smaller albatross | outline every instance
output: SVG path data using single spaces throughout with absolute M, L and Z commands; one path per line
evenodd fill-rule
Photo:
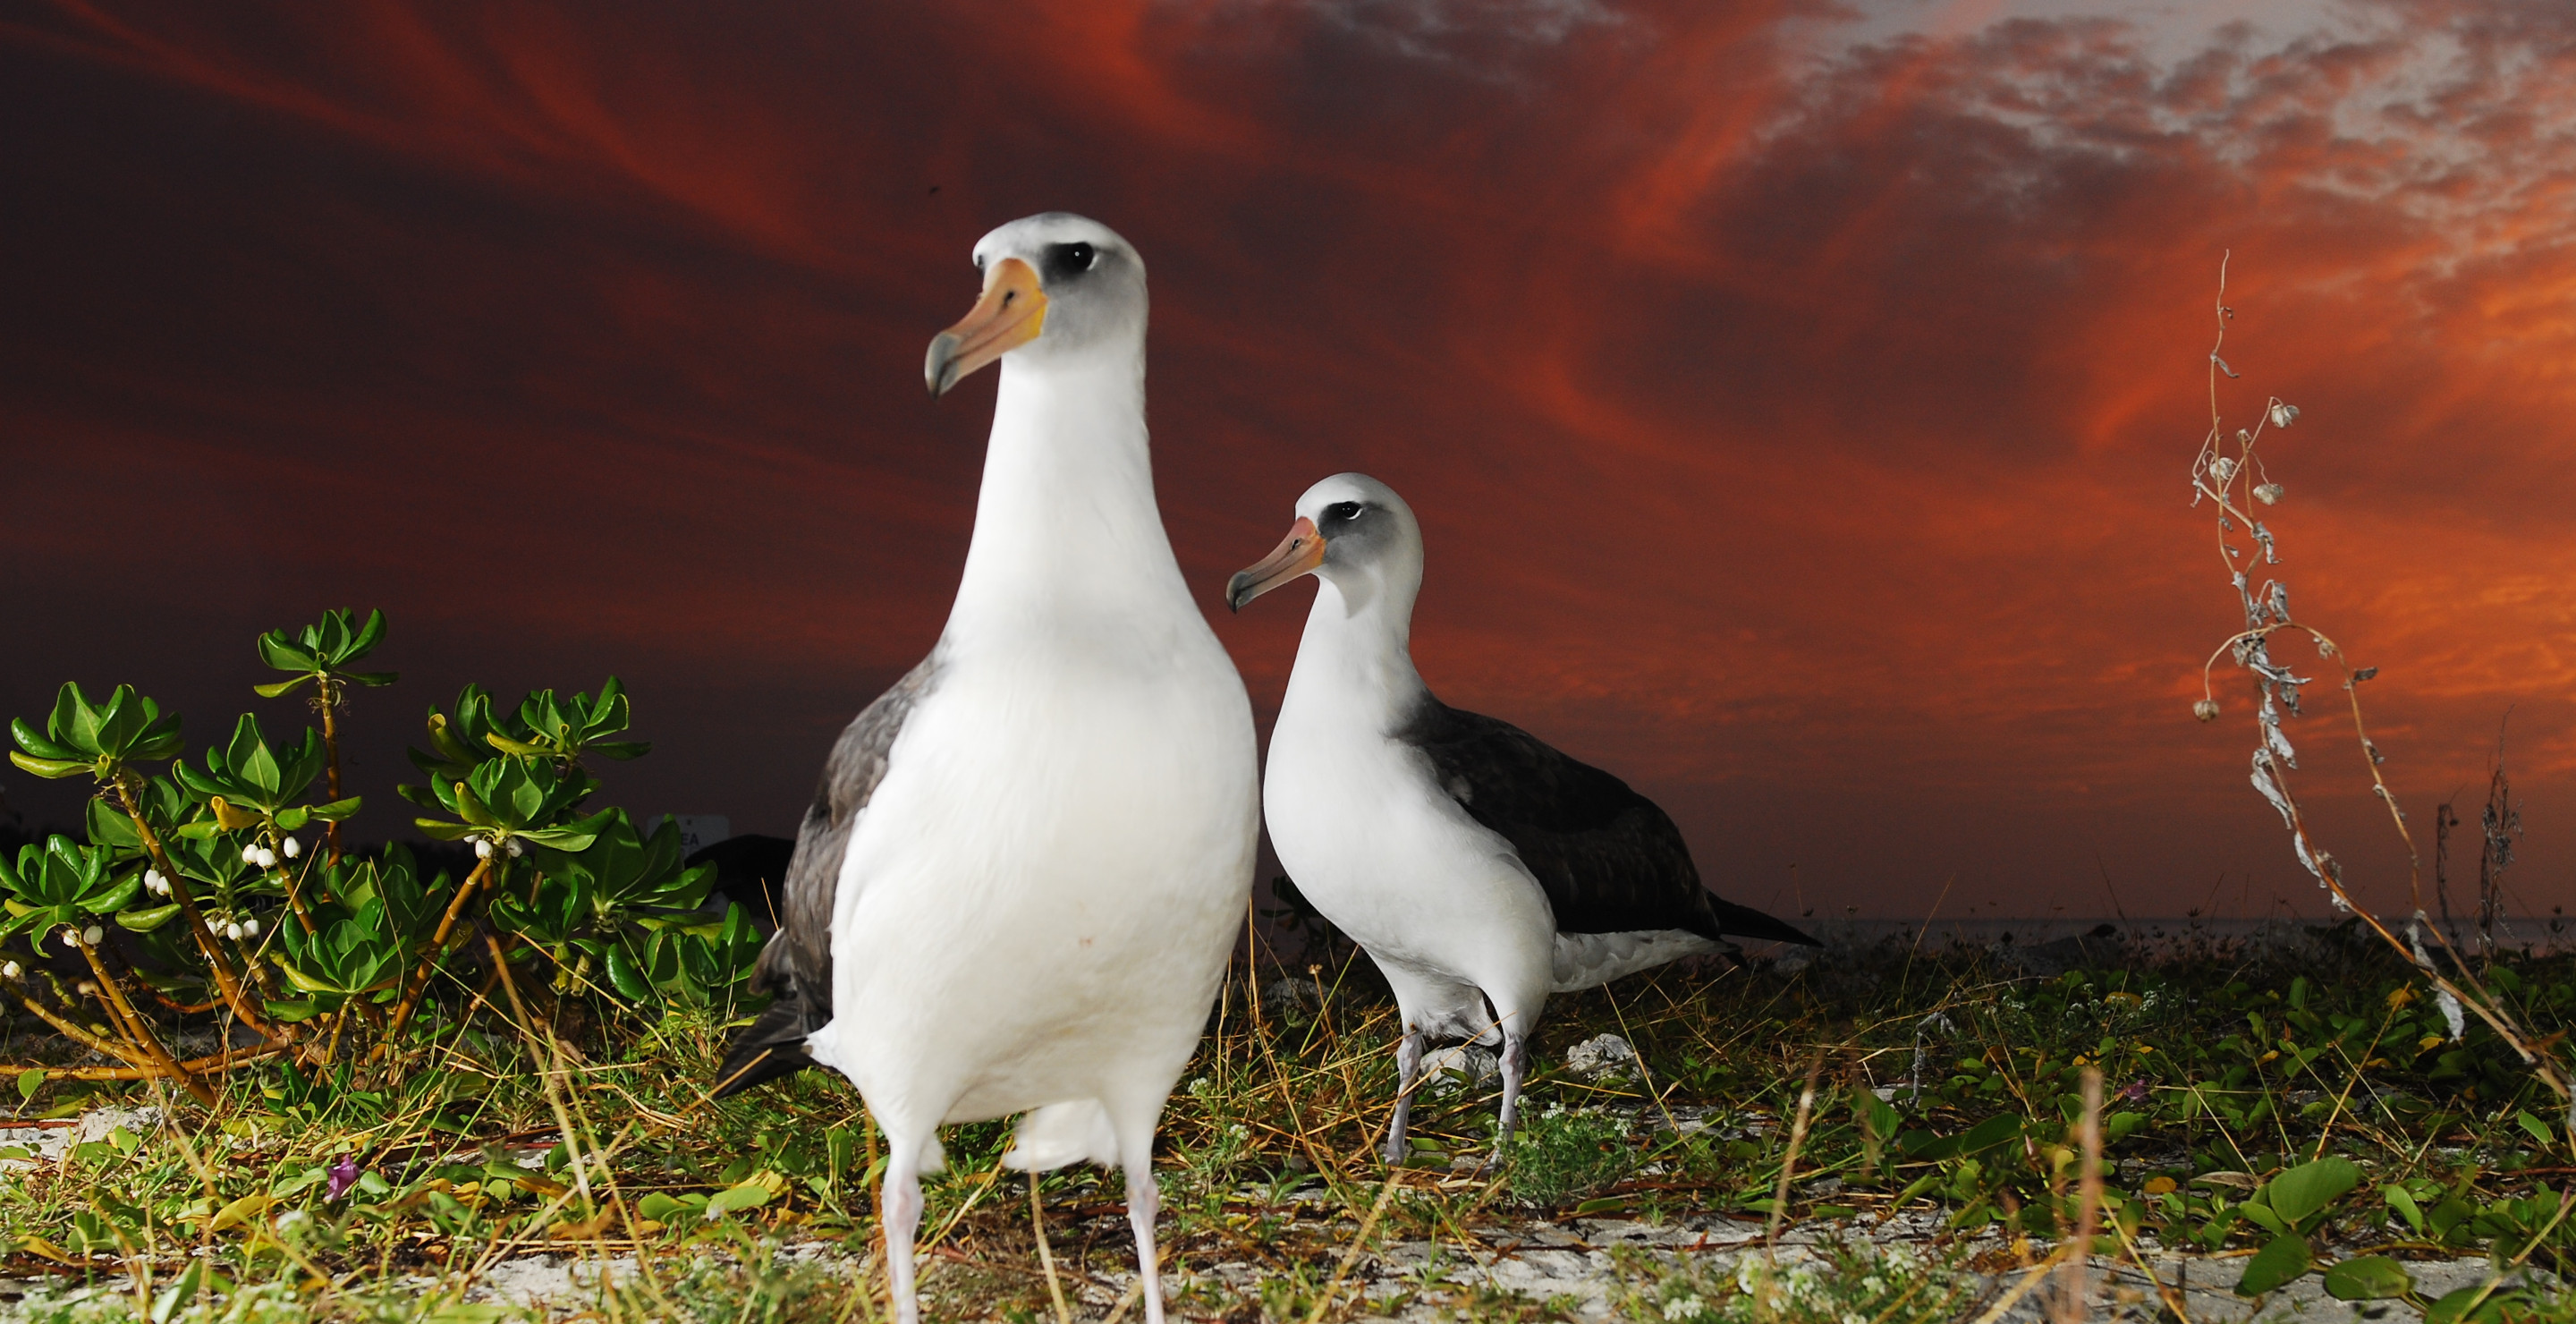
M 1497 1163 L 1515 1127 L 1529 1035 L 1548 995 L 1591 987 L 1686 956 L 1734 951 L 1726 936 L 1814 945 L 1810 937 L 1769 915 L 1721 900 L 1705 888 L 1672 819 L 1613 775 L 1574 760 L 1507 722 L 1446 706 L 1431 694 L 1409 656 L 1410 620 L 1423 575 L 1423 545 L 1414 512 L 1387 485 L 1349 472 L 1320 481 L 1300 498 L 1292 531 L 1267 559 L 1233 576 L 1226 593 L 1231 610 L 1310 572 L 1320 580 L 1269 749 L 1263 797 L 1272 844 L 1301 894 L 1368 953 L 1392 986 L 1401 1008 L 1400 1086 L 1383 1152 L 1391 1164 L 1404 1157 L 1406 1121 L 1427 1037 L 1501 1044 L 1503 1091 L 1494 1158 Z
M 1082 217 L 1053 212 L 1002 225 L 975 246 L 983 293 L 968 317 L 931 342 L 924 375 L 934 397 L 983 366 L 1000 363 L 1000 381 L 970 546 L 952 611 L 930 656 L 853 720 L 834 747 L 787 866 L 783 920 L 754 973 L 774 1002 L 728 1045 L 718 1096 L 814 1064 L 836 1069 L 857 1085 L 888 1146 L 881 1198 L 889 1283 L 901 1324 L 917 1322 L 913 1238 L 923 1205 L 919 1176 L 942 1166 L 939 1126 L 1026 1113 L 1004 1162 L 1033 1172 L 1084 1160 L 1123 1167 L 1147 1324 L 1165 1318 L 1156 1273 L 1153 1143 L 1162 1107 L 1201 1034 L 1248 900 L 1257 836 L 1256 744 L 1246 691 L 1181 576 L 1155 502 L 1145 417 L 1146 279 L 1142 257 L 1114 231 Z

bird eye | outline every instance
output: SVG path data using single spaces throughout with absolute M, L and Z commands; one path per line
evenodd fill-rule
M 1356 502 L 1342 502 L 1328 506 L 1324 512 L 1328 520 L 1339 521 L 1355 520 L 1362 512 L 1363 506 Z
M 1082 242 L 1051 245 L 1046 252 L 1046 264 L 1051 276 L 1069 276 L 1090 270 L 1096 265 L 1098 253 L 1094 245 Z

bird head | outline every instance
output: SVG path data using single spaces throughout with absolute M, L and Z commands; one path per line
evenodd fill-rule
M 1385 484 L 1361 473 L 1342 473 L 1318 482 L 1297 500 L 1297 518 L 1285 538 L 1266 559 L 1232 576 L 1225 597 L 1231 611 L 1274 589 L 1312 572 L 1332 583 L 1355 610 L 1392 592 L 1408 609 L 1420 582 L 1423 562 L 1422 539 L 1416 517 L 1404 500 Z
M 1024 218 L 994 229 L 974 247 L 974 261 L 984 277 L 981 296 L 966 317 L 930 342 L 924 378 L 935 398 L 975 371 L 1016 351 L 1025 362 L 1067 366 L 1113 353 L 1141 351 L 1147 308 L 1144 264 L 1131 246 L 1107 226 L 1071 213 L 1051 212 Z

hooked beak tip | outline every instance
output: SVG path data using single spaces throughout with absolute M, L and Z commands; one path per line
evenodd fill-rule
M 930 397 L 935 400 L 945 395 L 957 383 L 955 352 L 961 342 L 961 338 L 949 333 L 943 333 L 932 340 L 925 366 L 925 381 Z

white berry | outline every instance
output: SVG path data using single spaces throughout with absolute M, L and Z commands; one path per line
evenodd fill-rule
M 93 925 L 87 928 L 82 935 L 85 943 L 94 946 L 101 942 L 104 937 L 103 926 Z

